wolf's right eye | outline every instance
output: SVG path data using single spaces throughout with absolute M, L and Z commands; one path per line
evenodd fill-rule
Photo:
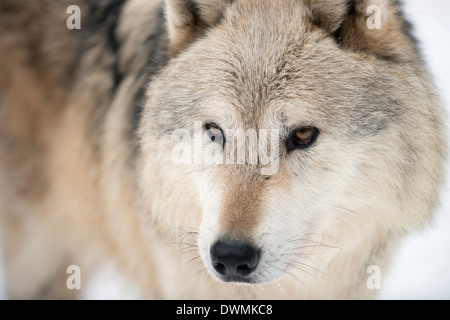
M 286 145 L 288 152 L 297 149 L 304 149 L 310 147 L 316 140 L 319 134 L 319 130 L 314 127 L 302 127 L 304 128 L 299 128 L 294 131 L 286 141 Z
M 215 142 L 224 143 L 224 139 L 223 132 L 221 128 L 214 124 L 206 124 L 205 127 L 206 132 L 211 141 Z

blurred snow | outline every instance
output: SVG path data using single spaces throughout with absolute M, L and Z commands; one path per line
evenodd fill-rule
M 108 263 L 103 266 L 93 275 L 92 279 L 83 289 L 81 293 L 81 299 L 86 300 L 138 300 L 142 296 L 138 288 L 124 276 L 119 271 L 118 267 L 113 263 Z
M 5 287 L 4 276 L 2 270 L 2 260 L 1 243 L 0 246 L 0 300 L 2 300 L 6 299 Z
M 448 183 L 443 193 L 441 205 L 437 211 L 435 222 L 423 231 L 408 236 L 403 243 L 388 274 L 383 274 L 382 281 L 381 299 L 450 299 L 450 184 Z M 450 10 L 450 2 L 446 0 L 403 0 L 406 17 L 414 24 L 414 33 L 419 40 L 422 51 L 436 82 L 449 113 L 450 112 L 450 21 L 448 17 Z M 112 267 L 99 274 L 92 283 L 88 284 L 88 289 L 84 296 L 85 299 L 105 299 L 134 298 L 138 297 L 135 290 L 131 289 L 124 279 L 117 277 L 113 267 Z M 0 267 L 0 299 L 5 299 L 4 286 L 4 280 Z M 450 183 L 450 175 L 446 178 Z

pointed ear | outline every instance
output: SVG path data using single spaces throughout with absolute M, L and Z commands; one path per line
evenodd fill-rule
M 173 54 L 180 51 L 209 27 L 217 23 L 227 3 L 231 2 L 233 0 L 166 0 L 166 14 L 170 43 L 170 49 Z
M 409 24 L 403 19 L 397 0 L 304 0 L 309 8 L 311 17 L 313 23 L 321 28 L 325 29 L 335 36 L 336 39 L 344 49 L 348 49 L 356 51 L 361 51 L 387 59 L 407 60 L 417 58 L 415 43 L 408 30 Z
M 311 18 L 312 22 L 316 25 L 333 33 L 340 28 L 346 16 L 349 11 L 351 1 L 347 0 L 304 0 L 305 3 L 310 10 Z

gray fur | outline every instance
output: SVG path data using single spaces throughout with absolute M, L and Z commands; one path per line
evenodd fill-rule
M 436 204 L 443 175 L 443 161 L 447 154 L 443 108 L 396 1 L 385 0 L 335 1 L 232 0 L 152 1 L 143 0 L 69 1 L 82 7 L 82 31 L 64 29 L 68 3 L 43 0 L 32 3 L 5 0 L 0 5 L 0 203 L 4 260 L 9 294 L 12 298 L 74 297 L 66 289 L 62 273 L 69 263 L 80 265 L 86 277 L 105 262 L 113 261 L 130 282 L 139 284 L 143 298 L 339 298 L 372 296 L 364 287 L 364 271 L 368 263 L 379 263 L 385 247 L 404 233 L 427 225 Z M 177 166 L 171 161 L 172 133 L 179 129 L 192 130 L 195 121 L 218 124 L 222 129 L 280 129 L 280 150 L 272 150 L 281 164 L 278 173 L 269 177 L 260 176 L 255 165 Z M 206 268 L 208 277 L 219 279 L 208 260 L 209 246 L 220 237 L 250 240 L 265 252 L 251 286 L 241 287 L 214 281 L 203 282 L 193 275 L 199 270 L 187 261 L 200 256 L 200 269 Z M 314 126 L 321 130 L 317 142 L 308 149 L 287 153 L 285 141 L 298 126 Z M 370 3 L 382 7 L 384 29 L 367 30 L 365 10 Z M 195 249 L 190 257 L 165 244 L 179 240 Z M 287 290 L 285 294 L 263 287 L 266 282 L 277 282 Z M 313 277 L 296 269 L 297 263 L 312 264 L 307 270 Z M 322 245 L 301 251 L 304 246 L 314 242 Z

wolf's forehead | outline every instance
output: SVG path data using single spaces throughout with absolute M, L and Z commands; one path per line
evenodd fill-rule
M 303 1 L 297 0 L 293 1 L 279 0 L 235 0 L 231 2 L 222 15 L 220 21 L 224 23 L 230 23 L 233 29 L 238 29 L 242 27 L 247 29 L 252 28 L 266 29 L 277 24 L 285 25 L 290 24 L 300 26 L 308 20 L 308 12 Z
M 228 7 L 223 16 L 222 21 L 209 35 L 219 42 L 219 48 L 223 49 L 222 55 L 229 58 L 230 66 L 250 72 L 254 76 L 274 76 L 287 64 L 288 60 L 292 59 L 306 43 L 317 40 L 317 34 L 311 38 L 311 23 L 308 23 L 300 1 L 254 0 L 238 1 L 232 6 Z
M 209 33 L 206 46 L 210 46 L 204 54 L 203 67 L 207 68 L 210 73 L 214 73 L 214 79 L 220 79 L 220 91 L 226 91 L 229 97 L 231 91 L 236 104 L 242 111 L 256 116 L 263 111 L 260 107 L 268 108 L 274 100 L 286 98 L 285 92 L 290 86 L 298 84 L 298 79 L 301 75 L 302 69 L 301 61 L 304 51 L 310 49 L 317 38 L 306 34 L 305 27 L 301 22 L 301 14 L 296 14 L 297 9 L 282 8 L 270 2 L 261 1 L 261 5 L 255 5 L 253 1 L 239 2 L 229 8 L 225 14 L 222 23 Z M 286 30 L 287 26 L 282 20 L 290 21 L 291 31 Z M 283 19 L 273 17 L 282 15 Z

